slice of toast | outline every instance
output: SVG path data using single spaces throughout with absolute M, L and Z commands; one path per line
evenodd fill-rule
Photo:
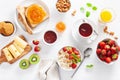
M 25 16 L 25 8 L 21 6 L 18 6 L 17 9 L 18 15 L 18 19 L 23 25 L 26 31 L 30 34 L 34 33 L 32 31 L 32 30 L 28 24 Z
M 6 57 L 4 51 L 3 53 L 3 49 L 13 44 L 14 42 L 14 40 L 7 45 L 1 49 L 0 62 L 0 64 L 4 62 L 7 62 L 11 64 L 15 62 L 22 57 L 27 54 L 31 51 L 32 48 L 28 43 L 21 55 L 16 58 L 11 59 L 13 60 L 8 61 Z M 25 37 L 21 35 L 22 36 L 18 36 L 25 41 L 26 41 Z
M 33 5 L 37 5 L 41 7 L 42 9 L 46 14 L 46 15 L 40 23 L 35 24 L 31 23 L 31 20 L 30 22 L 28 18 L 27 20 L 27 15 L 28 7 L 25 7 L 25 15 L 28 23 L 31 28 L 34 28 L 38 25 L 44 21 L 49 18 L 49 15 L 45 9 L 41 6 L 37 4 L 31 4 Z

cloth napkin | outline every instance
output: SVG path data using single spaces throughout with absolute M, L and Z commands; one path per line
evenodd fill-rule
M 48 60 L 44 59 L 46 60 L 41 60 L 39 71 L 39 75 L 40 79 L 38 80 L 60 80 L 60 75 L 59 77 L 60 72 L 59 74 L 59 68 L 57 62 L 54 60 L 50 60 L 46 59 Z

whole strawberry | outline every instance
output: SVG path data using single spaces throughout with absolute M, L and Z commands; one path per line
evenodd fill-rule
M 39 46 L 35 46 L 34 49 L 35 52 L 39 52 L 40 51 L 40 47 Z

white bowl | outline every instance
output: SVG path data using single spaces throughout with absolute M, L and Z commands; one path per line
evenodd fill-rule
M 75 69 L 72 69 L 72 68 L 66 68 L 61 65 L 60 61 L 59 61 L 59 53 L 60 51 L 58 53 L 57 63 L 58 63 L 58 65 L 60 66 L 61 69 L 65 70 L 65 71 L 71 71 L 77 69 L 78 66 L 79 66 L 80 62 L 77 63 L 77 67 Z M 82 61 L 81 52 L 77 49 L 79 52 L 80 53 L 80 57 Z M 64 46 L 64 47 L 68 47 L 68 46 Z M 62 47 L 60 50 L 63 49 Z M 73 46 L 70 46 L 70 47 L 73 47 Z M 74 47 L 75 48 L 75 47 Z

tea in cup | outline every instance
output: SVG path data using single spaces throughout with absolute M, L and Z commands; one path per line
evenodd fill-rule
M 89 44 L 95 40 L 98 35 L 95 29 L 93 28 L 96 27 L 95 24 L 92 23 L 92 21 L 85 19 L 80 19 L 82 20 L 78 20 L 75 24 L 74 27 L 75 27 L 72 32 L 73 36 L 77 42 L 84 44 Z

